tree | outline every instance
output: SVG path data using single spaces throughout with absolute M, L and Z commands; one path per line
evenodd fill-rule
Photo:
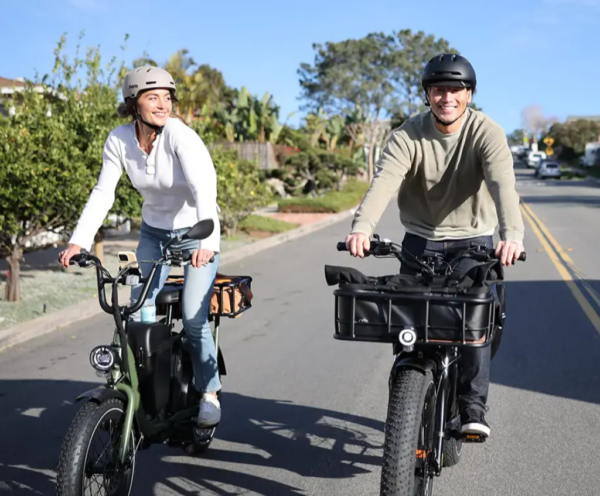
M 98 49 L 88 48 L 85 58 L 79 58 L 79 48 L 72 64 L 62 53 L 66 39 L 63 35 L 56 49 L 52 81 L 48 84 L 49 74 L 36 83 L 45 89 L 43 94 L 35 93 L 32 81 L 20 94 L 20 102 L 14 101 L 15 115 L 0 118 L 0 198 L 0 255 L 7 257 L 11 269 L 8 284 L 8 301 L 19 301 L 19 266 L 26 243 L 44 231 L 67 233 L 76 222 L 98 177 L 102 161 L 103 144 L 110 130 L 122 123 L 116 116 L 119 84 L 124 74 L 124 66 L 116 67 L 113 59 L 103 70 Z M 117 198 L 112 213 L 131 214 L 139 211 L 140 198 L 127 181 L 121 181 L 116 193 Z
M 448 41 L 442 38 L 437 39 L 432 35 L 427 35 L 422 31 L 414 33 L 408 28 L 394 33 L 387 39 L 387 57 L 389 61 L 387 67 L 391 69 L 389 74 L 391 79 L 395 84 L 395 88 L 398 94 L 403 98 L 400 102 L 399 107 L 409 118 L 425 110 L 424 99 L 424 92 L 421 85 L 421 77 L 426 63 L 437 54 L 444 53 L 459 53 L 456 49 L 451 47 Z
M 511 146 L 516 146 L 523 145 L 525 133 L 523 129 L 516 129 L 509 135 L 507 137 L 508 144 Z
M 242 87 L 231 102 L 221 102 L 215 112 L 214 117 L 224 131 L 226 140 L 230 142 L 241 141 L 277 142 L 284 126 L 279 123 L 279 107 L 273 101 L 273 97 L 267 91 L 260 100 L 249 92 L 246 87 Z
M 334 43 L 329 42 L 324 45 L 314 43 L 313 48 L 317 51 L 313 65 L 303 63 L 298 71 L 304 99 L 307 103 L 304 108 L 321 109 L 326 112 L 338 113 L 347 116 L 359 112 L 361 129 L 354 129 L 354 141 L 360 135 L 373 137 L 367 144 L 370 151 L 368 158 L 369 180 L 373 174 L 373 142 L 377 137 L 381 118 L 388 115 L 394 104 L 393 86 L 390 82 L 389 66 L 390 58 L 386 50 L 390 39 L 381 33 L 372 33 L 361 39 L 352 39 Z M 368 127 L 371 131 L 365 132 Z
M 353 111 L 356 106 L 361 106 L 365 112 L 377 116 L 384 110 L 389 109 L 393 88 L 388 79 L 388 69 L 385 65 L 387 61 L 385 54 L 387 39 L 382 33 L 372 33 L 361 39 L 351 39 L 340 42 L 329 42 L 325 44 L 313 44 L 313 48 L 316 52 L 313 65 L 302 63 L 299 70 L 300 84 L 303 92 L 302 97 L 306 102 L 305 108 L 317 111 L 320 107 L 326 112 L 346 114 Z
M 215 146 L 211 151 L 212 158 L 217 174 L 217 196 L 218 204 L 221 210 L 221 223 L 227 237 L 231 237 L 235 235 L 240 222 L 255 210 L 268 204 L 272 197 L 270 188 L 262 181 L 259 169 L 257 165 L 247 160 L 240 160 L 234 150 L 226 150 Z
M 585 152 L 585 144 L 592 142 L 598 142 L 600 135 L 600 123 L 592 120 L 579 119 L 568 122 L 552 124 L 547 135 L 555 139 L 555 143 L 553 146 L 560 150 L 565 158 L 571 157 L 577 154 L 581 154 Z

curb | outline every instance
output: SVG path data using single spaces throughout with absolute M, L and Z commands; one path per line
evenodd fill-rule
M 8 329 L 0 330 L 0 354 L 11 347 L 64 328 L 83 320 L 88 319 L 104 312 L 99 306 L 97 297 L 81 301 L 76 305 L 67 307 L 47 315 L 21 323 Z M 352 216 L 356 208 L 354 208 L 313 223 L 255 242 L 221 254 L 219 267 L 236 262 L 250 256 L 292 240 L 296 239 L 334 224 Z M 119 290 L 120 301 L 124 301 L 128 296 L 130 288 L 124 287 Z
M 579 172 L 585 174 L 585 179 L 600 184 L 600 178 L 597 178 L 586 173 L 585 169 L 584 169 L 569 167 L 570 170 L 575 172 Z

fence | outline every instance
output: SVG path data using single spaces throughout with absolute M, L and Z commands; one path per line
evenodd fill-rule
M 272 143 L 268 142 L 216 142 L 211 145 L 211 149 L 214 146 L 219 146 L 226 149 L 233 149 L 237 151 L 239 158 L 257 162 L 260 169 L 274 169 L 279 168 L 279 164 L 277 161 L 275 150 Z

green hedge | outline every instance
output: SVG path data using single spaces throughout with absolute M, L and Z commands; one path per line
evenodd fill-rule
M 279 212 L 303 213 L 338 213 L 356 206 L 359 204 L 369 187 L 369 183 L 354 180 L 348 182 L 341 191 L 331 191 L 320 197 L 315 198 L 311 197 L 283 199 L 278 202 L 278 208 Z
M 240 221 L 239 228 L 246 231 L 256 231 L 274 233 L 282 233 L 299 227 L 299 224 L 284 221 L 261 215 L 251 215 Z

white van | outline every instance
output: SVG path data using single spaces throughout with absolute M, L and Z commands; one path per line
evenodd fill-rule
M 547 157 L 546 153 L 540 151 L 536 152 L 530 151 L 532 152 L 529 152 L 526 158 L 526 162 L 528 167 L 538 168 L 537 167 L 540 161 L 546 159 Z
M 596 142 L 586 143 L 585 152 L 583 156 L 581 161 L 581 165 L 588 167 L 592 167 L 595 165 L 600 164 L 600 143 Z

